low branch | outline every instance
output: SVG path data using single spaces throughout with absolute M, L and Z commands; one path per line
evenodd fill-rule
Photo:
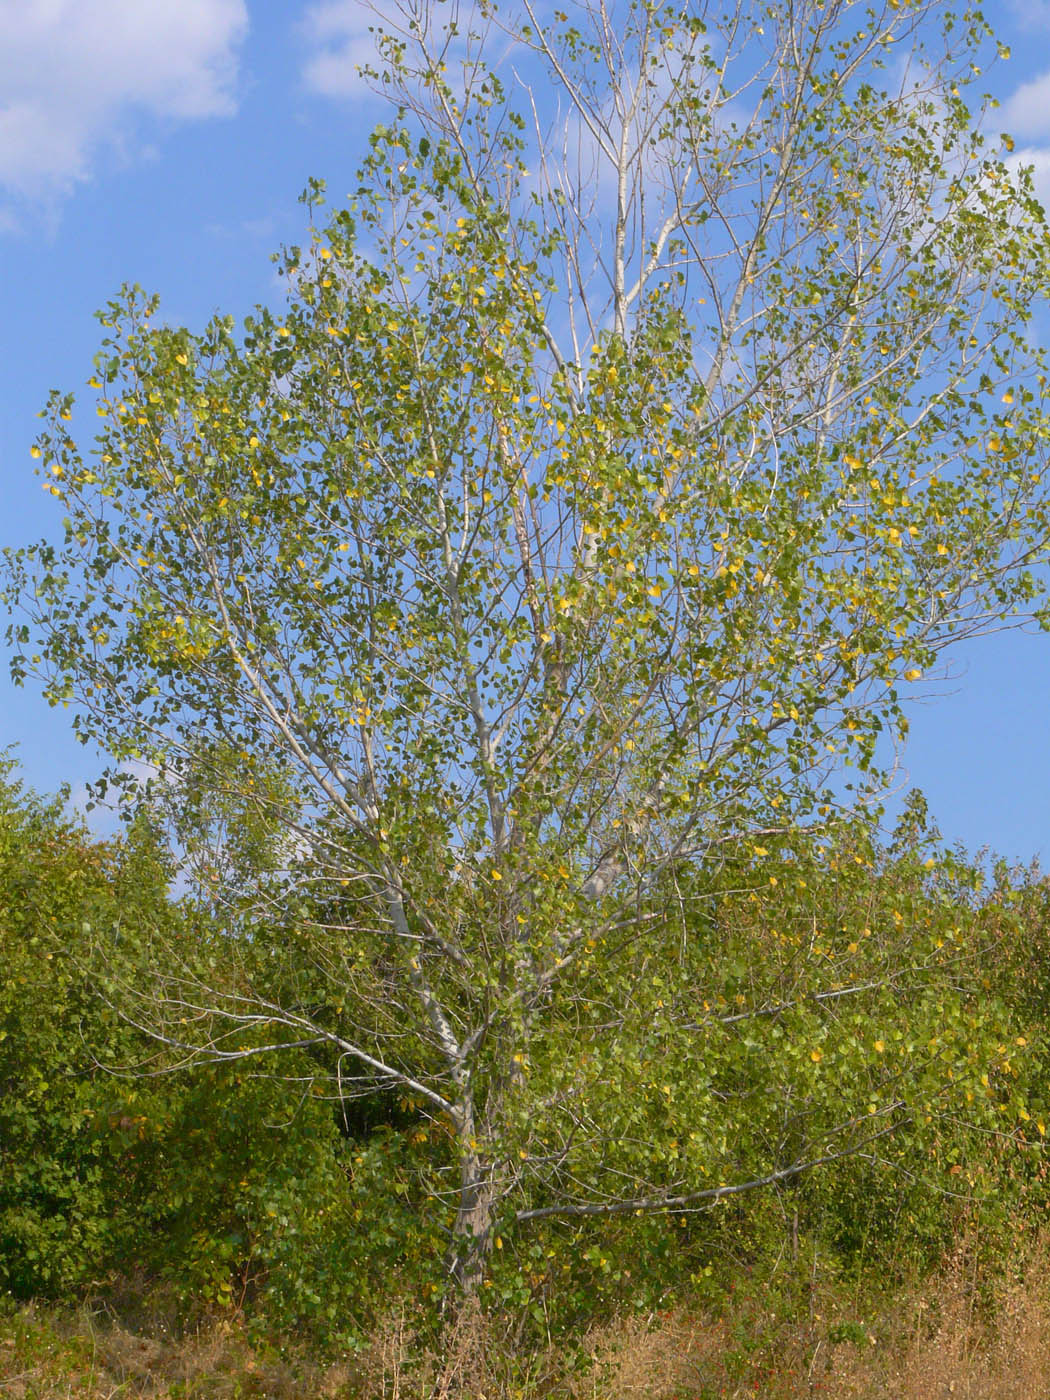
M 607 1217 L 624 1214 L 657 1213 L 704 1207 L 720 1199 L 771 1186 L 798 1176 L 814 1168 L 854 1156 L 873 1142 L 894 1133 L 895 1127 L 891 1124 L 850 1147 L 801 1162 L 797 1162 L 788 1167 L 745 1182 L 715 1187 L 676 1196 L 645 1198 L 598 1204 L 569 1204 L 518 1211 L 513 1218 L 518 1223 L 548 1218 Z M 903 1101 L 897 1101 L 883 1111 L 890 1112 L 905 1106 Z

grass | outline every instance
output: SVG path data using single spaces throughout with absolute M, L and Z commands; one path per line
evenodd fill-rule
M 1045 1400 L 1050 1393 L 1050 1240 L 1042 1240 L 1018 1265 L 994 1280 L 980 1275 L 973 1252 L 961 1248 L 937 1275 L 876 1304 L 858 1289 L 815 1277 L 810 1288 L 792 1295 L 762 1286 L 743 1287 L 718 1309 L 684 1302 L 658 1315 L 612 1317 L 575 1342 L 525 1355 L 509 1347 L 498 1319 L 469 1314 L 448 1332 L 440 1355 L 419 1343 L 409 1304 L 394 1310 L 359 1354 L 321 1363 L 290 1340 L 252 1341 L 243 1317 L 232 1312 L 179 1335 L 161 1308 L 136 1316 L 134 1326 L 107 1306 L 72 1310 L 32 1305 L 7 1309 L 0 1318 L 0 1394 L 7 1400 L 422 1400 L 633 1400 L 739 1400 L 760 1395 L 765 1400 L 847 1400 Z

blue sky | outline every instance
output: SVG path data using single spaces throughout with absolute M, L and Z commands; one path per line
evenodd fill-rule
M 369 130 L 384 112 L 356 75 L 356 65 L 368 52 L 368 9 L 358 0 L 325 0 L 312 4 L 254 0 L 0 0 L 0 307 L 6 352 L 0 384 L 0 465 L 4 494 L 0 546 L 23 544 L 55 529 L 59 519 L 28 458 L 38 412 L 50 388 L 83 390 L 100 333 L 92 314 L 127 280 L 159 293 L 166 318 L 198 327 L 215 309 L 238 315 L 278 295 L 269 256 L 281 243 L 300 240 L 306 224 L 297 197 L 311 175 L 325 178 L 335 199 L 349 188 Z M 923 788 L 945 837 L 1023 860 L 1040 853 L 1050 864 L 1050 635 L 1013 634 L 985 639 L 954 655 L 949 678 L 912 709 L 912 735 L 899 782 Z M 1017 138 L 1017 158 L 1033 165 L 1044 199 L 1050 203 L 1050 0 L 992 0 L 985 10 L 1014 55 L 988 76 L 1003 107 L 994 125 Z M 66 780 L 78 787 L 98 773 L 102 761 L 73 741 L 68 715 L 10 684 L 0 669 L 0 744 L 15 745 L 26 779 L 45 791 Z

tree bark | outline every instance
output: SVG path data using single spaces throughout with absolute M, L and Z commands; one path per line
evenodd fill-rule
M 482 1160 L 475 1147 L 467 1143 L 462 1157 L 459 1199 L 453 1232 L 450 1272 L 456 1284 L 460 1302 L 476 1296 L 484 1277 L 486 1262 L 492 1243 L 494 1191 L 490 1168 Z

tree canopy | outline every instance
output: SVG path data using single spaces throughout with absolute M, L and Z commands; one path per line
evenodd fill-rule
M 701 1205 L 863 1146 L 898 1122 L 901 1103 L 870 1044 L 829 1114 L 810 1090 L 780 1131 L 722 1111 L 743 1082 L 733 1056 L 748 1052 L 819 1078 L 821 1019 L 851 987 L 850 974 L 748 976 L 716 911 L 722 869 L 766 892 L 799 875 L 800 839 L 865 860 L 863 837 L 835 830 L 853 799 L 843 767 L 877 790 L 880 736 L 905 729 L 904 700 L 951 642 L 1041 610 L 1047 537 L 1047 388 L 1032 318 L 1047 289 L 1045 218 L 1031 187 L 975 117 L 983 21 L 928 3 L 806 0 L 796 5 L 580 4 L 542 19 L 525 0 L 506 10 L 406 4 L 386 27 L 374 80 L 398 111 L 375 131 L 348 206 L 326 213 L 321 184 L 309 188 L 310 241 L 280 255 L 287 301 L 235 325 L 220 315 L 200 334 L 163 323 L 156 299 L 130 288 L 107 308 L 95 377 L 100 434 L 86 454 L 72 436 L 73 396 L 55 394 L 36 451 L 65 519 L 63 539 L 8 556 L 18 679 L 32 675 L 118 763 L 147 763 L 210 898 L 229 913 L 232 981 L 172 952 L 130 996 L 140 1025 L 206 1058 L 259 1057 L 288 1042 L 324 1048 L 333 1094 L 395 1089 L 417 1107 L 435 1141 L 431 1190 L 452 1211 L 455 1271 L 473 1287 L 500 1222 Z M 972 1067 L 964 1038 L 932 1063 L 929 1093 L 958 1093 Z M 270 977 L 259 956 L 278 928 L 299 960 Z M 895 990 L 910 961 L 888 967 L 879 956 L 856 983 Z M 654 1057 L 677 1066 L 668 1079 L 641 1090 Z

